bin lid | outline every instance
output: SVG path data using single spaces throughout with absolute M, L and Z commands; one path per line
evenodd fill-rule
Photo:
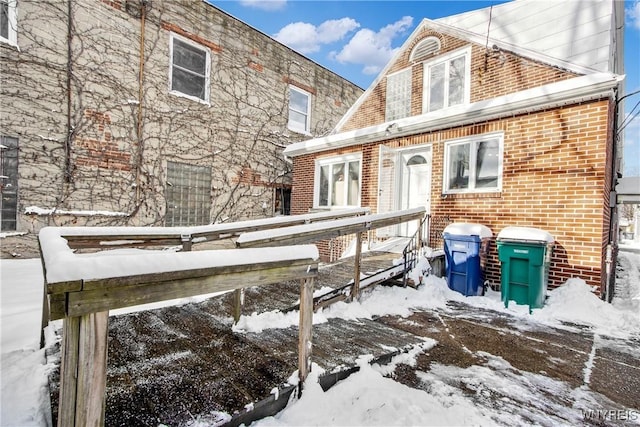
M 551 234 L 543 230 L 535 228 L 510 226 L 505 228 L 499 232 L 497 239 L 501 240 L 505 239 L 509 240 L 526 241 L 536 241 L 549 243 L 553 243 L 555 240 Z
M 481 238 L 485 238 L 492 237 L 493 233 L 491 229 L 481 224 L 467 223 L 452 223 L 444 229 L 443 233 L 447 233 L 453 235 L 478 236 Z

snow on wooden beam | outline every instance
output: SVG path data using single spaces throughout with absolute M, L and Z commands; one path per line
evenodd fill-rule
M 283 216 L 201 226 L 183 227 L 60 227 L 61 234 L 68 242 L 69 247 L 73 249 L 90 248 L 101 248 L 175 245 L 183 245 L 186 240 L 190 242 L 198 242 L 216 240 L 238 236 L 243 233 L 337 219 L 369 214 L 370 208 L 351 208 L 346 209 L 313 213 L 301 215 Z
M 286 227 L 277 229 L 244 233 L 236 240 L 236 245 L 241 248 L 275 246 L 308 243 L 366 231 L 414 220 L 421 220 L 426 212 L 424 207 L 416 208 L 380 214 L 374 214 L 351 218 Z

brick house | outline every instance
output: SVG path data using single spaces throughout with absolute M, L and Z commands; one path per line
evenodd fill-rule
M 204 1 L 88 0 L 54 0 L 42 2 L 0 0 L 0 89 L 1 217 L 2 231 L 37 232 L 43 225 L 192 225 L 289 213 L 292 166 L 281 153 L 290 143 L 328 133 L 363 91 L 359 87 Z
M 608 282 L 607 248 L 615 248 L 612 223 L 616 201 L 609 198 L 614 187 L 620 150 L 616 146 L 617 97 L 621 87 L 623 3 L 612 1 L 563 3 L 528 0 L 517 1 L 436 20 L 424 19 L 377 78 L 335 127 L 333 134 L 290 145 L 284 152 L 294 161 L 293 213 L 347 206 L 369 206 L 374 213 L 425 205 L 431 219 L 431 237 L 437 237 L 449 222 L 476 222 L 490 227 L 495 235 L 506 226 L 524 226 L 544 229 L 556 238 L 550 274 L 550 286 L 560 285 L 569 277 L 580 277 L 603 290 Z M 500 284 L 500 268 L 494 239 L 490 246 L 487 277 L 490 282 Z M 378 237 L 410 236 L 417 227 L 410 224 L 392 229 L 378 230 Z M 432 247 L 442 243 L 432 238 Z

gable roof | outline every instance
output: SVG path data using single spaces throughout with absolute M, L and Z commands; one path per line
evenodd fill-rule
M 568 1 L 530 0 L 517 0 L 495 6 L 437 19 L 436 22 L 481 35 L 488 36 L 495 41 L 506 42 L 513 45 L 542 53 L 552 58 L 563 60 L 576 65 L 590 68 L 603 72 L 621 72 L 613 68 L 611 47 L 615 40 L 615 2 L 610 0 Z
M 424 19 L 416 28 L 368 88 L 351 107 L 336 125 L 333 132 L 338 132 L 367 98 L 373 90 L 386 75 L 388 71 L 425 28 L 429 28 L 466 41 L 491 47 L 495 46 L 530 59 L 579 74 L 587 74 L 605 71 L 621 74 L 623 72 L 622 61 L 617 62 L 614 58 L 622 56 L 622 29 L 614 30 L 620 17 L 620 8 L 616 9 L 614 0 L 575 1 L 569 2 L 553 0 L 516 0 L 490 8 L 486 8 L 434 20 Z M 555 25 L 565 25 L 569 27 L 559 32 L 553 29 Z M 553 25 L 537 20 L 547 18 Z M 561 17 L 554 20 L 554 13 Z M 596 44 L 591 38 L 599 39 Z M 606 55 L 606 68 L 603 62 Z M 550 31 L 554 36 L 547 36 Z M 555 12 L 548 15 L 547 11 Z

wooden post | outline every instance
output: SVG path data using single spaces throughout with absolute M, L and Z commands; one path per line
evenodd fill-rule
M 46 279 L 47 275 L 46 271 L 46 267 L 43 256 L 40 242 L 38 239 L 38 246 L 40 254 L 40 258 L 41 262 L 44 281 L 43 282 L 43 300 L 41 318 L 40 349 L 44 348 L 45 344 L 45 338 L 44 329 L 48 325 L 50 317 L 50 309 L 48 296 L 47 289 L 47 284 Z
M 63 322 L 63 339 L 58 420 L 58 427 L 104 426 L 107 351 L 108 311 L 104 311 L 77 317 L 66 317 Z
M 233 314 L 234 324 L 238 322 L 243 311 L 245 293 L 244 288 L 235 289 L 234 293 Z
M 358 232 L 356 235 L 356 251 L 355 255 L 354 276 L 354 282 L 352 287 L 351 296 L 351 300 L 355 299 L 359 299 L 360 291 L 360 276 L 361 266 L 360 268 L 361 260 L 362 238 L 362 233 Z
M 303 384 L 308 375 L 311 370 L 312 336 L 313 306 L 313 296 L 314 278 L 310 277 L 301 281 L 300 296 L 299 342 L 298 353 L 299 377 L 299 396 L 302 391 Z
M 188 234 L 183 234 L 182 236 L 181 234 L 182 250 L 185 251 L 191 251 L 192 247 L 192 236 Z

